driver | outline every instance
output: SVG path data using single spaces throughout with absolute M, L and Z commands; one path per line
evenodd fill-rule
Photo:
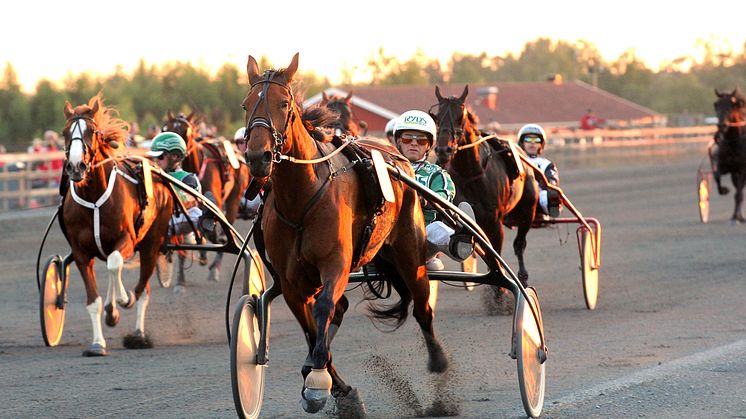
M 199 180 L 195 174 L 182 169 L 182 162 L 186 154 L 186 143 L 178 133 L 170 132 L 163 132 L 154 137 L 151 146 L 151 150 L 147 152 L 148 156 L 152 157 L 158 167 L 186 185 L 201 193 L 201 186 Z M 172 237 L 183 234 L 185 243 L 192 243 L 196 242 L 192 226 L 198 226 L 202 211 L 196 198 L 178 188 L 174 188 L 187 211 L 186 215 L 180 211 L 171 217 L 169 224 L 169 235 Z M 181 208 L 177 205 L 174 205 L 174 212 Z
M 437 165 L 426 160 L 436 137 L 436 125 L 434 121 L 427 113 L 417 110 L 411 110 L 404 113 L 395 121 L 393 132 L 396 146 L 405 157 L 412 163 L 417 181 L 430 189 L 447 201 L 452 202 L 455 196 L 455 186 L 448 172 Z M 436 220 L 437 212 L 425 202 L 423 209 L 426 226 L 428 246 L 428 259 L 425 266 L 429 270 L 444 270 L 444 263 L 437 257 L 440 252 L 448 254 L 453 259 L 461 261 L 472 253 L 472 243 L 460 241 L 451 244 L 451 237 L 454 233 L 453 229 L 441 221 Z M 473 219 L 473 211 L 467 202 L 462 202 L 458 207 Z
M 525 150 L 529 160 L 543 172 L 550 184 L 555 186 L 559 186 L 559 177 L 558 170 L 554 163 L 542 156 L 546 141 L 546 134 L 544 130 L 539 124 L 525 124 L 519 131 L 517 135 L 518 139 L 518 145 Z M 539 198 L 540 208 L 543 214 L 554 218 L 558 217 L 561 210 L 561 202 L 559 193 L 548 188 L 540 178 L 537 178 L 540 187 Z

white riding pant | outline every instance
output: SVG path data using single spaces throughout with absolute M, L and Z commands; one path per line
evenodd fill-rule
M 169 225 L 169 230 L 172 235 L 181 235 L 193 232 L 192 228 L 184 213 L 180 213 L 177 215 L 172 216 Z M 202 215 L 202 211 L 198 206 L 187 209 L 187 214 L 192 223 L 196 227 L 198 227 L 198 220 Z
M 454 234 L 454 230 L 444 223 L 440 221 L 434 221 L 426 226 L 428 249 L 427 259 L 429 259 L 436 255 L 437 253 L 442 252 L 450 256 L 449 247 L 450 237 Z
M 539 193 L 539 203 L 543 212 L 546 214 L 549 214 L 548 203 L 548 194 L 547 190 L 543 189 L 541 189 Z

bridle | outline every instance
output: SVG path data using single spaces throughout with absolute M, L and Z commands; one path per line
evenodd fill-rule
M 72 122 L 69 129 L 69 133 L 71 140 L 69 146 L 64 149 L 66 161 L 69 161 L 70 150 L 75 141 L 80 141 L 83 151 L 83 155 L 87 158 L 86 167 L 84 173 L 89 171 L 93 160 L 96 154 L 96 144 L 97 136 L 101 135 L 93 118 L 86 116 L 76 114 L 67 120 Z M 84 141 L 85 132 L 81 125 L 81 121 L 86 121 L 89 125 L 92 131 L 91 140 L 91 147 Z
M 455 156 L 457 152 L 464 147 L 460 145 L 464 142 L 465 127 L 467 116 L 467 111 L 465 106 L 460 102 L 458 98 L 452 97 L 443 99 L 447 105 L 445 110 L 442 116 L 439 116 L 439 137 L 441 132 L 446 132 L 450 133 L 449 139 L 455 139 L 455 147 L 447 146 L 445 151 L 452 151 L 452 156 Z M 455 113 L 453 113 L 451 108 L 453 105 L 462 107 L 461 124 L 457 127 L 454 121 L 455 117 Z M 441 102 L 430 107 L 429 114 L 436 105 L 440 111 L 441 107 Z M 441 148 L 436 145 L 436 152 Z M 446 124 L 446 119 L 448 123 Z
M 263 79 L 251 84 L 250 94 L 254 87 L 261 84 L 263 88 L 259 94 L 259 99 L 255 104 L 249 116 L 247 126 L 244 135 L 244 139 L 248 145 L 251 130 L 257 127 L 264 128 L 270 131 L 273 140 L 272 151 L 272 163 L 280 163 L 283 158 L 282 150 L 287 139 L 287 131 L 290 125 L 295 120 L 295 99 L 291 88 L 286 84 L 280 82 L 273 79 L 277 72 L 273 70 L 266 70 L 263 75 Z M 290 102 L 288 106 L 289 111 L 282 132 L 279 132 L 275 127 L 270 115 L 269 102 L 267 98 L 267 93 L 271 84 L 277 85 L 285 89 L 288 93 L 290 97 Z M 264 102 L 264 106 L 267 117 L 256 116 L 256 112 L 261 102 Z M 244 104 L 244 111 L 246 109 Z
M 718 115 L 719 120 L 718 125 L 718 130 L 716 137 L 720 139 L 725 139 L 726 131 L 731 128 L 738 128 L 738 136 L 740 137 L 743 133 L 746 122 L 743 113 L 746 105 L 743 100 L 733 95 L 729 95 L 730 99 L 729 102 L 731 105 L 728 115 L 722 118 Z M 735 120 L 731 117 L 735 114 L 739 116 Z M 718 103 L 716 103 L 716 112 Z

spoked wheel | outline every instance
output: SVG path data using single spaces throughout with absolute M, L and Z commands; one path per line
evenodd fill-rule
M 711 175 L 702 171 L 698 171 L 697 180 L 698 203 L 700 219 L 702 223 L 708 223 L 709 219 L 709 212 L 710 206 L 709 204 L 711 187 L 710 180 Z
M 515 313 L 515 353 L 517 360 L 517 368 L 521 397 L 525 412 L 530 417 L 539 417 L 543 409 L 546 375 L 545 368 L 546 354 L 543 348 L 539 330 L 544 328 L 537 294 L 533 287 L 527 287 L 526 291 L 530 300 L 536 311 L 539 321 L 538 325 L 531 310 L 525 298 L 520 293 L 515 296 L 518 300 Z
M 478 268 L 477 263 L 477 259 L 473 254 L 461 262 L 462 273 L 463 272 L 473 273 L 476 274 Z M 468 291 L 472 291 L 475 287 L 475 283 L 471 282 L 464 282 L 464 288 L 468 290 Z
M 260 256 L 256 250 L 249 248 L 250 256 L 251 256 L 250 263 L 248 281 L 243 291 L 243 294 L 251 296 L 255 296 L 259 297 L 264 292 L 266 285 L 264 271 L 264 266 Z
M 236 412 L 240 418 L 258 418 L 263 400 L 265 366 L 256 364 L 256 359 L 260 337 L 259 321 L 256 314 L 257 300 L 253 297 L 244 294 L 238 302 L 232 325 L 230 349 L 231 353 L 231 383 Z
M 594 310 L 596 306 L 598 295 L 598 267 L 594 266 L 595 262 L 593 247 L 593 242 L 591 238 L 592 232 L 583 228 L 581 243 L 582 253 L 581 259 L 582 267 L 582 276 L 584 297 L 586 306 L 589 310 Z
M 62 261 L 59 255 L 53 255 L 46 263 L 41 278 L 40 301 L 40 320 L 42 335 L 46 346 L 52 347 L 57 346 L 61 339 L 64 327 L 65 315 L 65 301 L 62 301 L 63 282 L 61 277 Z M 69 265 L 66 271 L 69 272 Z

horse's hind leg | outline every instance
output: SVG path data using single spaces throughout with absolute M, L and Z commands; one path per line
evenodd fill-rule
M 174 292 L 184 292 L 186 284 L 185 275 L 185 268 L 184 268 L 186 261 L 186 252 L 181 250 L 176 252 L 178 256 L 177 271 L 177 279 L 176 283 L 174 287 Z
M 106 315 L 106 324 L 111 327 L 117 326 L 119 319 L 119 314 L 114 301 L 121 307 L 128 309 L 134 306 L 136 299 L 134 293 L 126 290 L 123 284 L 121 276 L 124 263 L 124 256 L 128 257 L 132 255 L 133 251 L 133 244 L 127 239 L 122 239 L 116 247 L 118 249 L 109 254 L 107 258 L 108 281 L 108 285 L 105 304 L 104 304 Z
M 126 348 L 133 349 L 152 348 L 153 344 L 149 337 L 145 334 L 145 317 L 149 303 L 150 293 L 149 279 L 153 275 L 159 254 L 159 246 L 148 240 L 140 244 L 140 266 L 139 279 L 134 291 L 136 302 L 137 315 L 134 333 L 125 336 L 123 343 Z
M 741 172 L 732 174 L 732 178 L 735 189 L 735 206 L 733 215 L 732 220 L 734 222 L 741 223 L 746 222 L 742 212 L 743 192 L 744 185 L 746 182 L 746 173 L 739 173 Z
M 218 282 L 220 279 L 220 274 L 222 263 L 223 256 L 223 252 L 217 252 L 217 253 L 213 261 L 209 266 L 208 281 Z

